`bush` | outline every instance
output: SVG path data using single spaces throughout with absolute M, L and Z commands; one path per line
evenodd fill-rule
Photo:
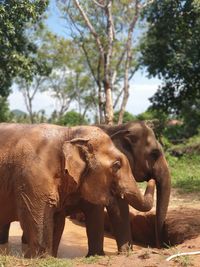
M 85 125 L 89 124 L 88 120 L 87 120 L 81 115 L 75 111 L 72 111 L 74 110 L 68 112 L 60 118 L 57 122 L 57 124 L 62 125 L 70 126 L 83 125 L 83 124 Z
M 200 169 L 199 167 L 200 163 L 200 159 L 199 154 L 194 154 L 188 155 L 186 154 L 179 158 L 172 156 L 168 154 L 167 158 L 170 168 L 172 179 L 172 187 L 178 188 L 185 192 L 199 192 L 200 184 Z
M 136 117 L 127 111 L 125 111 L 124 114 L 123 119 L 123 123 L 126 123 L 127 122 L 136 120 Z M 114 113 L 114 120 L 113 120 L 115 124 L 118 122 L 119 116 L 119 111 L 118 111 Z

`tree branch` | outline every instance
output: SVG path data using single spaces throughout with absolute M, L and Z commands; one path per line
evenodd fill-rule
M 86 14 L 80 4 L 78 0 L 74 0 L 76 5 L 82 16 L 85 22 L 91 33 L 95 39 L 96 42 L 100 53 L 102 58 L 103 60 L 104 58 L 104 49 L 102 45 L 99 37 L 95 30 Z
M 106 6 L 106 5 L 101 4 L 97 1 L 96 0 L 92 0 L 96 5 L 104 9 Z
M 139 13 L 139 0 L 136 0 L 135 3 L 135 14 L 129 28 L 127 41 L 126 46 L 126 59 L 125 64 L 124 83 L 124 93 L 121 106 L 119 115 L 118 124 L 121 124 L 123 120 L 123 117 L 126 105 L 128 100 L 129 94 L 129 79 L 128 72 L 129 74 L 130 63 L 132 59 L 131 49 L 132 45 L 132 39 L 133 31 L 135 27 L 136 23 L 138 19 Z

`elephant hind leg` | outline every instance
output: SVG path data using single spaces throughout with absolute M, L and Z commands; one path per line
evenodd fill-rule
M 2 245 L 6 243 L 8 243 L 9 231 L 10 227 L 10 223 L 0 226 L 0 244 Z

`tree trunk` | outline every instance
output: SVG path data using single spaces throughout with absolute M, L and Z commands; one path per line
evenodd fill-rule
M 106 113 L 105 120 L 106 118 L 106 124 L 111 125 L 113 124 L 113 118 L 114 116 L 113 111 L 112 94 L 112 90 L 109 82 L 107 81 L 104 82 L 104 83 L 106 99 L 106 105 L 105 109 Z
M 128 100 L 129 94 L 129 79 L 128 77 L 130 65 L 132 58 L 132 50 L 131 52 L 132 44 L 132 38 L 133 32 L 139 16 L 139 1 L 137 0 L 135 2 L 135 14 L 129 28 L 127 41 L 126 48 L 126 58 L 125 65 L 124 84 L 124 94 L 121 106 L 119 115 L 118 124 L 121 124 L 123 121 L 123 117 L 125 110 L 126 105 Z

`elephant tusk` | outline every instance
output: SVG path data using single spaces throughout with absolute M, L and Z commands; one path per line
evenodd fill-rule
M 122 192 L 121 197 L 123 200 L 124 198 L 124 194 Z

